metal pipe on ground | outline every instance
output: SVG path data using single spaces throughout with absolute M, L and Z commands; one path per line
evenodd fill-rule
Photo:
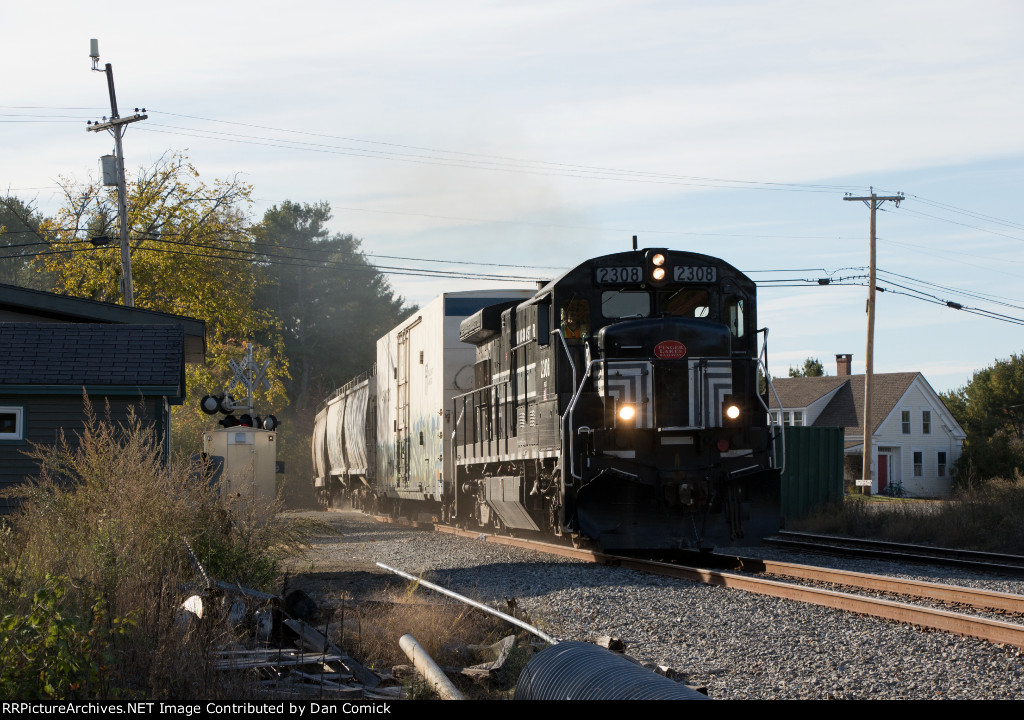
M 652 672 L 622 656 L 590 643 L 566 641 L 543 650 L 527 663 L 517 681 L 514 700 L 708 700 L 708 697 L 691 688 Z
M 464 700 L 465 698 L 449 679 L 442 670 L 411 634 L 404 634 L 399 641 L 399 645 L 416 668 L 431 685 L 443 700 Z
M 424 580 L 415 576 L 396 569 L 377 561 L 377 566 L 411 581 L 416 582 L 430 589 L 463 602 L 483 611 L 501 618 L 510 623 L 524 629 L 551 644 L 558 644 L 558 640 L 534 627 L 518 619 L 442 587 Z

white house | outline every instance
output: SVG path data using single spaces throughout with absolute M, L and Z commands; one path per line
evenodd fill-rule
M 894 484 L 901 486 L 905 494 L 912 497 L 941 497 L 949 494 L 951 487 L 951 468 L 961 454 L 966 433 L 947 410 L 939 397 L 920 372 L 873 373 L 871 418 L 873 463 L 871 492 L 884 492 L 887 486 Z M 845 427 L 845 472 L 848 480 L 861 478 L 864 435 L 864 375 L 850 375 L 852 355 L 836 355 L 838 372 L 836 376 L 772 379 L 781 404 L 770 391 L 770 410 L 774 421 L 796 426 Z

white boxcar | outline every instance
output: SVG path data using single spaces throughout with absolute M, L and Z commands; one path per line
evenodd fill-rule
M 377 342 L 377 422 L 376 493 L 397 499 L 434 502 L 442 501 L 443 478 L 452 476 L 450 437 L 453 419 L 451 415 L 453 396 L 473 389 L 475 347 L 459 341 L 459 326 L 462 320 L 486 306 L 509 300 L 527 300 L 535 291 L 506 289 L 446 293 L 432 300 Z

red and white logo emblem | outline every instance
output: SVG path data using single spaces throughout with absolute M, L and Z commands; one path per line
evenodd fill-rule
M 686 354 L 686 348 L 684 344 L 675 340 L 666 340 L 657 344 L 654 349 L 654 354 L 657 358 L 662 359 L 670 360 L 683 358 Z

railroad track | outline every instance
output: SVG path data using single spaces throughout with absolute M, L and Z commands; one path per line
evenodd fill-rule
M 675 577 L 828 607 L 1012 646 L 1024 648 L 1024 626 L 1015 622 L 889 599 L 894 596 L 1000 613 L 1024 618 L 1024 596 L 957 586 L 782 562 L 737 557 L 746 572 L 715 570 L 669 562 L 617 555 L 526 539 L 465 530 L 443 525 L 434 525 L 436 531 L 468 537 L 483 541 L 529 549 L 550 554 L 623 567 L 666 576 Z M 802 583 L 809 582 L 886 595 L 886 597 L 857 594 Z
M 774 536 L 765 539 L 764 544 L 787 549 L 900 562 L 914 562 L 976 570 L 1024 578 L 1024 557 L 1013 555 L 919 545 L 790 531 L 780 531 Z

